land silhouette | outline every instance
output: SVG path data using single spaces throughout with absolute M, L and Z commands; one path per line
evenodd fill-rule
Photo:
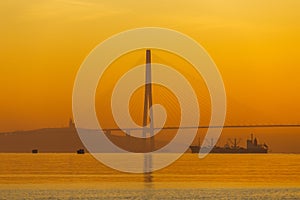
M 31 153 L 35 148 L 40 153 L 76 153 L 78 149 L 83 149 L 88 152 L 81 140 L 72 121 L 70 121 L 68 126 L 60 128 L 45 128 L 33 130 L 20 131 L 0 133 L 0 153 Z M 294 139 L 297 133 L 294 129 L 285 133 L 287 134 L 274 134 L 273 129 L 265 129 L 258 131 L 256 129 L 256 135 L 258 135 L 261 142 L 267 143 L 270 148 L 270 153 L 300 153 L 298 149 L 299 142 Z M 106 135 L 112 142 L 121 148 L 133 152 L 147 152 L 151 151 L 150 147 L 145 147 L 144 139 L 132 137 L 125 134 L 120 131 L 120 132 L 113 133 L 107 132 Z M 217 144 L 223 146 L 229 138 L 239 137 L 241 141 L 238 145 L 242 146 L 248 138 L 251 132 L 249 130 L 247 134 L 240 134 L 242 130 L 225 129 L 223 132 Z M 155 143 L 154 150 L 158 149 L 169 143 L 176 134 L 176 129 L 168 132 L 163 129 L 162 133 L 158 133 L 155 137 Z M 195 138 L 193 145 L 199 145 L 199 141 L 203 140 L 206 130 L 202 130 Z M 186 152 L 190 152 L 189 148 Z M 242 133 L 246 133 L 243 130 Z

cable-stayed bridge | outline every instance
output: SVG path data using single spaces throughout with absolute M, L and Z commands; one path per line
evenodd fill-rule
M 150 150 L 154 150 L 155 142 L 154 137 L 154 132 L 158 130 L 168 130 L 191 129 L 232 129 L 255 128 L 296 128 L 300 127 L 300 124 L 248 124 L 226 125 L 223 126 L 218 124 L 214 125 L 186 126 L 174 126 L 154 127 L 154 119 L 153 110 L 149 108 L 151 108 L 153 104 L 152 84 L 151 69 L 151 51 L 146 49 L 146 59 L 145 82 L 145 88 L 143 110 L 143 127 L 139 127 L 131 128 L 133 127 L 110 128 L 103 128 L 102 131 L 109 133 L 116 131 L 124 131 L 127 135 L 131 135 L 131 131 L 141 131 L 143 138 L 149 138 L 148 140 L 144 140 L 145 144 L 143 145 L 150 147 Z M 144 161 L 145 181 L 151 181 L 152 177 L 150 172 L 152 167 L 152 157 L 151 153 L 144 153 Z M 147 124 L 149 120 L 149 125 Z

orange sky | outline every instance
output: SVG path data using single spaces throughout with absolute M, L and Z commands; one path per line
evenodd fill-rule
M 72 113 L 72 87 L 77 72 L 83 60 L 96 45 L 110 36 L 119 32 L 129 29 L 148 26 L 157 26 L 174 29 L 190 36 L 200 43 L 209 53 L 216 63 L 223 77 L 228 98 L 228 107 L 227 124 L 300 123 L 300 81 L 298 77 L 300 73 L 300 59 L 299 55 L 300 37 L 300 2 L 296 0 L 277 1 L 271 0 L 224 1 L 220 0 L 204 1 L 151 1 L 147 3 L 135 0 L 123 1 L 84 1 L 68 0 L 60 1 L 18 0 L 0 1 L 0 42 L 1 46 L 0 51 L 1 64 L 0 71 L 0 131 L 6 131 L 65 126 Z

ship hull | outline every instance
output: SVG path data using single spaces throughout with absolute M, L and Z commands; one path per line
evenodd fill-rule
M 266 149 L 248 149 L 242 148 L 236 149 L 228 148 L 216 147 L 218 148 L 214 148 L 209 151 L 209 149 L 203 149 L 203 154 L 204 152 L 211 153 L 228 154 L 242 154 L 259 153 L 268 153 L 268 150 Z M 190 146 L 192 153 L 199 153 L 200 149 L 200 147 L 198 146 Z

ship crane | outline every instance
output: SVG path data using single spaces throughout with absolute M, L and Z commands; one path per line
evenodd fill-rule
M 240 147 L 237 145 L 241 142 L 241 138 L 240 137 L 238 141 L 237 138 L 234 138 L 234 140 L 230 139 L 228 139 L 228 140 L 232 146 L 232 148 L 236 149 L 236 148 Z
M 209 139 L 205 138 L 205 142 L 207 145 L 207 147 L 214 147 L 214 141 L 212 137 L 209 142 Z M 200 145 L 200 139 L 199 141 L 199 147 Z

